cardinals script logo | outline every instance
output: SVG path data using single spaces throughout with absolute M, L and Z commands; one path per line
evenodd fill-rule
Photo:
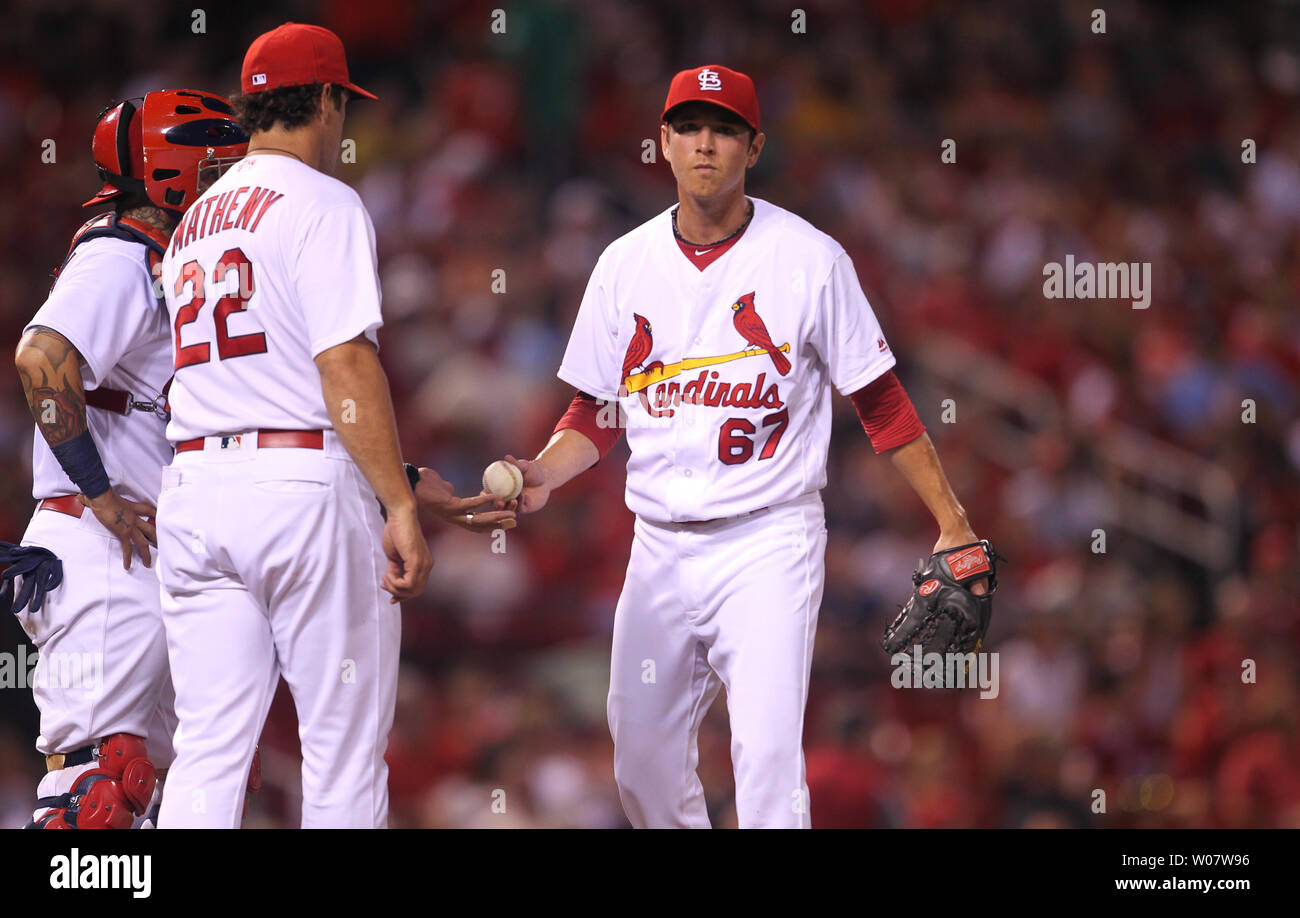
M 673 406 L 685 403 L 714 407 L 781 408 L 785 406 L 776 382 L 765 383 L 769 375 L 763 371 L 751 382 L 723 382 L 718 372 L 701 369 L 748 358 L 768 358 L 779 376 L 786 376 L 792 368 L 789 358 L 790 343 L 776 346 L 755 307 L 755 292 L 749 292 L 731 304 L 734 328 L 746 342 L 746 348 L 732 353 L 700 357 L 688 357 L 669 364 L 649 359 L 654 348 L 653 326 L 645 316 L 633 313 L 634 331 L 623 360 L 619 397 L 637 393 L 645 409 L 651 417 L 673 416 Z M 696 368 L 701 370 L 697 378 L 682 384 L 668 381 Z

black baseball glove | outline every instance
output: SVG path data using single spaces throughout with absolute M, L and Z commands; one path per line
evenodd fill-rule
M 920 645 L 923 653 L 978 653 L 990 623 L 992 611 L 992 596 L 997 587 L 997 561 L 1005 561 L 987 539 L 934 553 L 913 575 L 914 588 L 910 598 L 884 633 L 881 646 L 888 653 L 910 652 L 915 645 Z M 987 577 L 987 592 L 981 596 L 971 593 L 969 585 Z

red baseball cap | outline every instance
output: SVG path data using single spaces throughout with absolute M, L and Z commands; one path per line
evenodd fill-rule
M 334 32 L 319 26 L 288 22 L 254 39 L 244 59 L 241 75 L 241 91 L 247 95 L 287 86 L 333 83 L 368 99 L 377 99 L 375 95 L 350 82 L 343 44 Z
M 755 130 L 759 130 L 760 119 L 759 106 L 753 82 L 749 76 L 722 66 L 708 65 L 682 71 L 676 74 L 671 83 L 662 118 L 666 121 L 672 109 L 684 103 L 696 101 L 714 104 L 735 113 Z

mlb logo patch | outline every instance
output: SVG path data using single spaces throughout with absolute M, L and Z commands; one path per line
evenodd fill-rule
M 239 449 L 242 444 L 242 435 L 235 435 L 233 436 L 222 436 L 220 449 Z
M 267 75 L 264 73 L 252 74 L 251 81 L 252 85 L 257 86 L 261 86 L 267 84 Z
M 719 72 L 706 68 L 700 71 L 698 75 L 699 86 L 701 91 L 722 91 L 722 85 Z

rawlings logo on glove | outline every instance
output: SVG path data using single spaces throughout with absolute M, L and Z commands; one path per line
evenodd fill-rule
M 1007 560 L 998 555 L 988 539 L 934 553 L 913 575 L 914 589 L 906 604 L 886 630 L 881 642 L 882 648 L 891 655 L 920 645 L 923 653 L 978 653 L 989 626 L 992 612 L 991 598 L 997 587 L 996 562 Z M 968 588 L 971 584 L 986 577 L 988 582 L 986 594 L 977 595 Z

